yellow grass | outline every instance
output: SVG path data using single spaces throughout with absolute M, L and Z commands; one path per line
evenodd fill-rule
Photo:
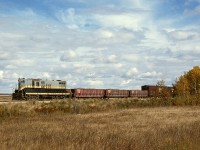
M 46 114 L 28 115 L 29 116 L 19 115 L 0 118 L 0 149 L 4 150 L 11 149 L 31 149 L 29 150 L 36 149 L 73 149 L 89 150 L 100 149 L 100 150 L 107 149 L 115 149 L 120 150 L 131 149 L 135 150 L 168 149 L 200 149 L 200 106 L 192 107 L 167 107 L 145 108 L 118 109 L 93 113 L 73 114 L 57 111 L 53 113 Z M 29 108 L 26 106 L 33 106 L 29 104 L 24 107 Z
M 0 102 L 11 102 L 12 101 L 12 97 L 10 96 L 0 96 Z

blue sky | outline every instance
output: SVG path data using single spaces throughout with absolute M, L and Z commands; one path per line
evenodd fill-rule
M 200 39 L 200 0 L 125 0 L 103 0 L 99 1 L 87 0 L 0 0 L 0 92 L 11 92 L 15 86 L 19 77 L 31 78 L 58 79 L 66 80 L 69 88 L 83 87 L 88 88 L 109 88 L 132 89 L 140 89 L 140 86 L 146 84 L 156 84 L 158 80 L 165 80 L 166 85 L 170 85 L 185 71 L 200 63 L 200 47 L 199 43 Z

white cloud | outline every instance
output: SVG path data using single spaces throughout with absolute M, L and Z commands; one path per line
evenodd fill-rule
M 97 15 L 95 16 L 98 21 L 106 27 L 124 28 L 132 29 L 134 30 L 138 30 L 143 29 L 141 28 L 145 26 L 144 25 L 145 19 L 146 17 L 139 14 L 135 14 L 129 13 L 131 14 L 123 14 L 119 15 L 121 14 L 113 15 Z
M 0 60 L 6 60 L 10 58 L 10 54 L 5 52 L 1 52 L 0 56 Z
M 144 11 L 148 11 L 152 9 L 153 8 L 155 4 L 157 4 L 159 0 L 158 1 L 156 0 L 152 1 L 140 0 L 127 0 L 127 5 L 129 5 L 135 8 L 136 8 L 140 9 Z
M 103 81 L 97 80 L 90 80 L 85 83 L 89 84 L 91 86 L 99 86 L 103 85 Z
M 7 71 L 0 71 L 0 79 L 3 79 L 8 81 L 12 81 L 12 82 L 17 80 L 19 78 L 19 74 L 15 72 L 9 71 L 5 70 Z
M 15 80 L 16 78 L 20 78 L 19 77 L 18 73 L 13 73 L 12 76 L 13 80 Z
M 48 79 L 52 77 L 51 76 L 48 72 L 44 72 L 43 74 L 42 72 L 42 78 Z M 58 78 L 59 78 L 59 77 L 58 76 Z
M 127 76 L 131 78 L 137 75 L 138 75 L 139 72 L 137 68 L 132 68 L 128 70 L 126 74 Z
M 97 32 L 98 35 L 99 33 L 100 37 L 105 38 L 111 38 L 115 36 L 114 33 L 108 30 L 101 30 Z
M 78 56 L 76 52 L 72 50 L 70 50 L 66 52 L 61 56 L 61 61 L 72 61 L 76 60 Z
M 148 78 L 151 77 L 149 78 L 158 77 L 162 76 L 162 73 L 154 71 L 152 72 L 146 72 L 140 75 L 145 78 Z
M 121 84 L 122 85 L 127 85 L 131 83 L 133 81 L 130 79 L 128 80 L 123 80 Z
M 4 75 L 4 71 L 0 70 L 0 79 L 3 79 Z
M 17 69 L 17 67 L 16 66 L 12 64 L 9 64 L 5 66 L 5 69 Z
M 122 68 L 124 65 L 120 63 L 113 64 L 113 66 L 117 68 Z
M 17 40 L 22 38 L 26 38 L 25 37 L 23 34 L 17 33 L 3 32 L 1 32 L 0 35 L 1 39 L 6 40 L 14 39 Z
M 168 34 L 170 35 L 172 39 L 177 40 L 191 40 L 197 38 L 199 38 L 199 33 L 192 31 L 177 30 L 175 31 L 173 31 Z
M 95 32 L 93 36 L 97 38 L 96 39 L 98 46 L 110 46 L 111 44 L 116 45 L 123 44 L 135 43 L 141 40 L 142 37 L 143 39 L 143 33 L 139 31 L 135 31 L 125 28 L 111 27 L 107 27 L 107 29 L 100 29 Z M 110 29 L 111 28 L 113 29 Z
M 74 8 L 69 8 L 69 9 L 62 11 L 64 10 L 60 10 L 56 15 L 58 19 L 67 24 L 67 27 L 70 29 L 78 29 L 78 26 L 75 19 L 76 19 L 75 16 L 75 12 Z
M 138 54 L 125 54 L 121 57 L 124 57 L 122 58 L 126 60 L 125 61 L 133 62 L 137 62 L 141 61 L 141 56 Z
M 145 33 L 145 39 L 143 40 L 142 41 L 140 45 L 143 46 L 147 47 L 149 50 L 149 48 L 156 49 L 162 49 L 167 47 L 168 45 L 169 47 L 169 43 L 168 39 L 165 34 L 162 33 L 159 28 L 153 27 L 151 28 L 149 28 Z
M 110 64 L 111 63 L 117 62 L 117 56 L 115 55 L 111 55 L 109 56 L 108 56 L 107 60 Z
M 35 60 L 31 59 L 26 59 L 28 58 L 24 59 L 20 59 L 11 61 L 9 62 L 13 62 L 11 63 L 18 67 L 30 67 L 35 65 L 37 63 L 33 61 Z

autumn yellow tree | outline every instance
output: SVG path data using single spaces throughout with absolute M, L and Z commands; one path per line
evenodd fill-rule
M 192 69 L 187 72 L 185 72 L 185 74 L 180 76 L 176 81 L 174 85 L 174 87 L 176 95 L 185 95 L 192 94 L 190 95 L 199 94 L 200 92 L 200 67 L 198 66 L 194 66 L 193 69 Z
M 194 68 L 188 72 L 187 75 L 188 82 L 191 95 L 192 94 L 198 94 L 200 89 L 200 67 L 198 66 L 194 66 L 196 67 L 192 67 Z
M 174 85 L 174 87 L 175 91 L 174 91 L 176 95 L 188 95 L 190 93 L 189 90 L 189 85 L 188 80 L 186 76 L 186 73 L 185 75 L 181 75 L 176 81 Z

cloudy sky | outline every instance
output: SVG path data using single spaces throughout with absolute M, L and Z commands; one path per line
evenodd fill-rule
M 200 65 L 200 0 L 101 0 L 97 1 L 93 0 L 0 0 L 0 92 L 11 92 L 16 85 L 19 77 L 31 78 L 54 79 L 66 80 L 69 88 L 83 87 L 88 88 L 109 88 L 132 89 L 140 89 L 140 86 L 146 84 L 156 84 L 158 80 L 164 80 L 166 85 L 170 85 L 174 82 L 176 78 L 196 65 Z

